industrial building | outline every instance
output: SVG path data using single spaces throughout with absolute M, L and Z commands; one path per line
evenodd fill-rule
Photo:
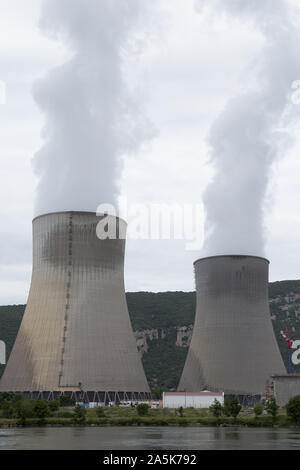
M 218 392 L 202 391 L 200 392 L 163 392 L 163 408 L 180 408 L 178 407 L 186 408 L 190 407 L 197 408 L 208 408 L 216 401 L 220 402 L 223 407 L 224 403 L 224 392 Z
M 16 340 L 0 384 L 0 391 L 22 392 L 26 396 L 47 399 L 52 399 L 64 393 L 78 401 L 107 403 L 125 400 L 145 400 L 152 397 L 137 349 L 127 308 L 124 285 L 124 261 L 125 239 L 118 235 L 126 233 L 126 223 L 118 218 L 113 218 L 117 229 L 117 238 L 99 239 L 96 234 L 96 228 L 101 218 L 94 213 L 86 212 L 59 212 L 39 216 L 33 220 L 33 265 L 31 285 L 26 310 Z
M 272 384 L 273 394 L 275 398 L 278 405 L 280 406 L 284 406 L 288 403 L 289 399 L 297 395 L 300 395 L 300 373 L 292 373 L 294 374 L 272 375 Z
M 195 320 L 192 338 L 178 389 L 180 391 L 190 391 L 206 389 L 214 391 L 223 391 L 228 395 L 234 395 L 244 404 L 252 404 L 265 393 L 266 382 L 272 374 L 285 374 L 285 369 L 275 337 L 270 317 L 268 298 L 268 275 L 269 261 L 261 257 L 241 255 L 205 257 L 194 262 L 195 274 L 197 303 Z

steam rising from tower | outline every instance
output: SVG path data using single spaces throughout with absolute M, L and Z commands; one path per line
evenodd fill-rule
M 122 155 L 137 150 L 144 139 L 149 137 L 149 126 L 127 85 L 124 72 L 127 57 L 136 51 L 136 34 L 140 22 L 144 20 L 145 3 L 138 0 L 63 0 L 44 0 L 40 25 L 42 32 L 55 39 L 61 40 L 68 46 L 71 57 L 66 63 L 52 70 L 34 85 L 34 96 L 45 117 L 44 144 L 35 157 L 34 165 L 39 181 L 37 191 L 36 214 L 62 210 L 90 210 L 95 211 L 100 203 L 114 204 L 119 193 L 119 183 L 122 167 Z
M 280 0 L 249 0 L 213 0 L 209 2 L 197 0 L 196 5 L 201 11 L 204 4 L 213 9 L 219 16 L 223 13 L 236 17 L 245 24 L 252 22 L 262 35 L 265 44 L 249 68 L 251 75 L 244 78 L 243 84 L 246 91 L 230 100 L 222 113 L 213 124 L 209 137 L 209 143 L 211 147 L 211 160 L 214 166 L 215 174 L 204 195 L 206 218 L 204 255 L 211 255 L 233 253 L 242 253 L 254 255 L 263 255 L 264 249 L 263 210 L 272 164 L 278 153 L 279 147 L 282 154 L 284 146 L 279 146 L 282 136 L 274 128 L 288 125 L 297 107 L 288 106 L 292 82 L 300 77 L 300 63 L 299 46 L 300 38 L 299 27 L 293 24 L 288 2 Z

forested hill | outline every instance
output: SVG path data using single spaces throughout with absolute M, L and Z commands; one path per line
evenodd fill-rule
M 161 386 L 165 389 L 175 389 L 178 383 L 185 359 L 192 332 L 195 312 L 195 292 L 166 292 L 160 293 L 140 292 L 126 294 L 130 316 L 137 343 L 143 362 L 148 380 L 153 389 L 157 386 Z M 284 340 L 279 331 L 288 328 L 292 339 L 300 339 L 300 280 L 295 281 L 280 281 L 269 284 L 270 313 L 276 337 L 284 360 L 286 360 L 286 352 Z M 0 306 L 0 339 L 6 342 L 8 356 L 14 342 L 26 305 Z M 0 365 L 0 377 L 6 366 Z M 300 373 L 300 365 L 294 370 Z

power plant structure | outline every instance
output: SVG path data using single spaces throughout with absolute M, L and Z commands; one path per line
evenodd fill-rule
M 146 400 L 152 397 L 137 349 L 127 307 L 124 285 L 124 262 L 126 222 L 117 217 L 103 215 L 99 217 L 93 212 L 58 212 L 38 216 L 33 221 L 33 265 L 31 285 L 27 305 L 19 331 L 0 384 L 0 391 L 20 392 L 25 396 L 50 400 L 64 394 L 79 401 L 100 402 L 108 403 L 124 400 Z M 104 217 L 116 227 L 116 236 L 104 239 L 98 238 L 96 231 L 97 225 Z
M 200 259 L 194 262 L 196 287 L 196 311 L 194 327 L 191 342 L 178 388 L 179 391 L 193 392 L 205 389 L 213 391 L 221 391 L 228 395 L 234 395 L 244 404 L 251 404 L 258 400 L 264 394 L 266 383 L 272 374 L 285 374 L 286 372 L 276 340 L 271 322 L 268 299 L 268 277 L 269 261 L 263 257 L 239 255 L 228 255 L 226 256 L 213 256 Z

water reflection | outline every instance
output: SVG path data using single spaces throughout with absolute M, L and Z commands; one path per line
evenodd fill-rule
M 0 429 L 0 449 L 78 449 L 82 450 L 89 449 L 104 449 L 111 450 L 120 449 L 171 450 L 180 449 L 184 450 L 191 449 L 209 450 L 218 449 L 300 449 L 300 428 L 276 428 L 272 429 L 264 428 L 246 428 L 232 427 L 228 428 L 204 427 L 89 427 L 41 427 L 39 428 L 18 428 Z

